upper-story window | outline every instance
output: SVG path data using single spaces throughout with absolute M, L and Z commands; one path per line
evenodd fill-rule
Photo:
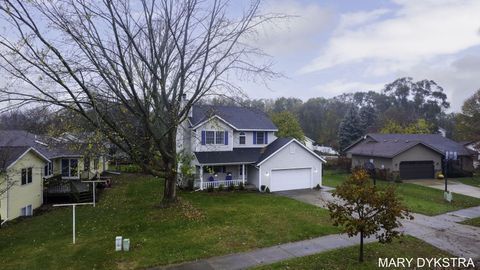
M 244 132 L 240 132 L 239 137 L 239 144 L 243 145 L 246 144 L 246 134 Z
M 202 138 L 202 144 L 212 145 L 216 144 L 218 145 L 223 144 L 227 144 L 226 141 L 226 134 L 228 134 L 224 131 L 204 131 L 204 138 Z
M 268 133 L 266 132 L 254 132 L 253 140 L 254 144 L 268 144 Z
M 25 168 L 21 170 L 21 185 L 25 185 L 31 183 L 32 183 L 32 168 Z

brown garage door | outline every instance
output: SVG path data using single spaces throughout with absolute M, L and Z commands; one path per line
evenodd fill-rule
M 434 178 L 434 166 L 433 161 L 410 161 L 406 162 L 406 161 L 400 163 L 400 178 L 403 179 L 429 179 Z

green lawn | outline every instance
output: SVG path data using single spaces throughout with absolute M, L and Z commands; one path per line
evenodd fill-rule
M 382 269 L 377 267 L 378 263 L 378 258 L 398 258 L 402 257 L 407 258 L 415 258 L 452 257 L 451 255 L 440 250 L 418 239 L 409 236 L 405 236 L 388 244 L 373 243 L 365 245 L 364 262 L 359 264 L 358 259 L 358 246 L 338 249 L 300 258 L 293 259 L 257 268 L 257 270 L 278 269 L 327 269 L 331 270 L 338 269 Z
M 113 188 L 104 192 L 97 207 L 85 206 L 77 207 L 77 245 L 71 245 L 71 209 L 58 209 L 18 222 L 14 222 L 0 230 L 0 247 L 1 269 L 127 269 L 169 264 L 253 249 L 330 234 L 338 233 L 339 229 L 331 225 L 327 211 L 310 205 L 280 196 L 248 192 L 218 193 L 180 192 L 183 204 L 177 208 L 163 209 L 156 207 L 162 194 L 162 180 L 151 177 L 138 175 L 122 175 L 115 179 Z M 131 240 L 131 252 L 114 252 L 114 240 L 119 234 Z
M 458 194 L 453 195 L 454 201 L 451 203 L 446 202 L 443 198 L 443 191 L 410 183 L 393 183 L 377 180 L 377 184 L 381 186 L 391 185 L 395 185 L 397 190 L 397 194 L 402 198 L 405 205 L 413 212 L 428 215 L 435 215 L 470 207 L 480 205 L 480 199 Z M 325 185 L 335 187 L 343 182 L 349 174 L 340 174 L 326 171 L 323 181 Z
M 450 180 L 459 182 L 464 184 L 469 185 L 480 188 L 480 175 L 475 175 L 472 177 L 468 177 L 458 178 L 450 179 Z
M 480 227 L 480 217 L 472 219 L 471 219 L 461 222 L 463 224 L 470 225 L 478 227 Z

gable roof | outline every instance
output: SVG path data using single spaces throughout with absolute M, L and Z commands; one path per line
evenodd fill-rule
M 191 125 L 195 128 L 211 118 L 216 116 L 223 120 L 237 130 L 268 130 L 277 131 L 277 128 L 266 114 L 259 110 L 252 108 L 232 106 L 202 105 L 194 105 L 192 108 L 192 117 L 189 118 Z
M 468 156 L 472 154 L 463 145 L 454 141 L 444 137 L 439 134 L 368 134 L 347 148 L 345 152 L 355 155 L 374 156 L 391 158 L 417 145 L 422 145 L 442 155 L 447 151 L 456 151 L 461 156 Z
M 307 148 L 295 139 L 291 138 L 278 138 L 264 148 L 235 148 L 231 151 L 202 152 L 194 152 L 195 156 L 200 164 L 204 165 L 225 164 L 252 164 L 259 165 L 289 144 L 293 142 L 298 144 L 313 155 L 324 162 L 326 162 L 325 160 Z
M 24 146 L 3 146 L 1 147 L 0 148 L 0 171 L 5 170 L 12 166 L 20 159 L 26 154 L 31 151 L 35 152 L 38 156 L 46 161 L 50 160 L 37 150 L 32 147 Z
M 32 147 L 43 155 L 49 159 L 61 157 L 79 157 L 83 155 L 80 152 L 73 149 L 67 145 L 63 143 L 53 143 L 51 139 L 50 139 L 45 136 L 40 136 L 26 131 L 20 130 L 0 130 L 0 147 Z

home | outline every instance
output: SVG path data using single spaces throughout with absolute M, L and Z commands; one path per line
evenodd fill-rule
M 4 160 L 1 179 L 4 186 L 13 184 L 6 193 L 0 194 L 1 200 L 0 204 L 2 219 L 12 219 L 22 215 L 31 215 L 34 209 L 38 207 L 45 201 L 46 197 L 65 197 L 76 199 L 83 193 L 91 193 L 91 185 L 81 181 L 95 178 L 108 169 L 108 162 L 106 156 L 102 153 L 91 154 L 87 155 L 84 144 L 67 143 L 60 139 L 37 135 L 21 130 L 1 130 L 0 135 L 0 149 Z
M 347 156 L 352 159 L 352 167 L 362 166 L 369 161 L 374 164 L 375 168 L 387 170 L 393 178 L 408 179 L 431 179 L 444 170 L 444 160 L 447 151 L 457 153 L 457 159 L 449 163 L 448 170 L 449 175 L 455 174 L 457 176 L 472 174 L 473 170 L 472 152 L 464 147 L 462 144 L 446 138 L 439 134 L 367 134 L 345 149 Z
M 303 143 L 291 138 L 277 138 L 275 134 L 278 129 L 265 113 L 251 108 L 228 106 L 196 105 L 190 110 L 188 120 L 180 131 L 177 138 L 179 148 L 185 152 L 190 153 L 195 157 L 192 163 L 195 167 L 196 177 L 195 186 L 201 190 L 210 187 L 237 185 L 241 183 L 253 185 L 260 190 L 268 187 L 270 191 L 276 191 L 312 188 L 318 185 L 322 185 L 322 163 L 326 161 L 306 147 Z
M 40 207 L 43 203 L 43 172 L 45 164 L 49 162 L 48 158 L 38 151 L 31 147 L 13 146 L 2 146 L 0 149 L 0 219 L 2 222 L 22 216 L 27 216 L 32 215 L 34 209 Z
M 464 141 L 466 142 L 461 142 L 465 147 L 475 153 L 473 159 L 473 164 L 475 169 L 480 169 L 480 142 L 470 141 Z

